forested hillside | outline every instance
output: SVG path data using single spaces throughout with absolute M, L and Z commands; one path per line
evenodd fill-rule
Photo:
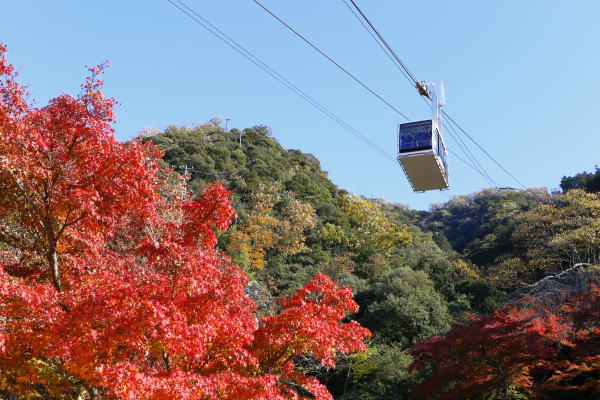
M 418 341 L 446 331 L 467 312 L 486 313 L 506 301 L 506 294 L 487 282 L 459 252 L 450 250 L 447 240 L 438 240 L 445 232 L 432 229 L 434 217 L 428 213 L 416 212 L 399 205 L 365 199 L 339 189 L 329 180 L 314 156 L 295 150 L 284 150 L 263 126 L 227 132 L 217 124 L 209 123 L 194 128 L 172 127 L 146 137 L 165 151 L 164 161 L 173 168 L 186 169 L 191 190 L 219 180 L 232 190 L 233 203 L 239 215 L 236 224 L 218 238 L 220 245 L 255 280 L 253 292 L 266 311 L 277 306 L 268 302 L 271 297 L 289 293 L 304 284 L 318 270 L 353 288 L 361 312 L 354 318 L 375 333 L 367 354 L 341 358 L 335 371 L 327 371 L 317 368 L 311 372 L 326 380 L 332 393 L 340 398 L 394 398 L 399 389 L 408 396 L 417 376 L 406 370 L 412 359 L 407 350 Z
M 545 189 L 488 189 L 468 195 L 457 196 L 445 203 L 432 205 L 428 211 L 416 211 L 399 204 L 353 196 L 330 181 L 315 157 L 296 150 L 283 150 L 266 126 L 226 132 L 218 123 L 210 122 L 194 128 L 171 127 L 146 137 L 165 151 L 164 162 L 188 175 L 191 190 L 219 180 L 230 188 L 239 216 L 235 225 L 219 237 L 220 246 L 253 278 L 252 294 L 261 305 L 261 313 L 274 312 L 277 306 L 273 299 L 299 288 L 318 270 L 353 288 L 360 310 L 354 318 L 374 333 L 366 354 L 339 357 L 337 369 L 328 371 L 317 365 L 299 363 L 308 373 L 320 377 L 337 399 L 410 399 L 426 393 L 418 383 L 426 379 L 426 368 L 420 371 L 415 366 L 424 367 L 419 341 L 447 332 L 454 326 L 467 336 L 475 333 L 459 327 L 466 315 L 494 315 L 513 306 L 528 293 L 546 294 L 536 283 L 565 271 L 567 279 L 593 281 L 594 269 L 586 266 L 596 264 L 600 243 L 595 239 L 600 231 L 600 198 L 577 187 L 593 193 L 594 174 L 584 173 L 562 179 L 563 194 Z M 507 384 L 513 396 L 525 396 L 534 393 L 528 384 L 520 388 L 516 377 Z M 581 390 L 567 389 L 569 398 L 592 396 L 588 383 Z M 459 391 L 444 398 L 472 398 Z M 492 384 L 481 392 L 503 392 Z M 544 387 L 535 393 L 560 393 Z M 530 363 L 540 362 L 538 353 Z
M 148 129 L 138 138 L 121 144 L 112 131 L 114 100 L 104 96 L 100 78 L 105 65 L 93 67 L 78 96 L 60 95 L 41 108 L 29 101 L 0 45 L 0 399 L 92 400 L 131 399 L 141 400 L 244 399 L 268 400 L 483 399 L 600 399 L 600 197 L 595 188 L 598 171 L 563 178 L 560 193 L 541 190 L 488 189 L 432 206 L 429 211 L 416 211 L 399 204 L 352 195 L 331 182 L 315 156 L 282 148 L 266 126 L 227 131 L 215 120 L 193 128 L 169 126 L 163 131 Z

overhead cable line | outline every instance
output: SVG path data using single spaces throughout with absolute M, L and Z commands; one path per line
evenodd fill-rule
M 382 43 L 377 39 L 372 31 L 365 23 L 357 13 L 350 5 L 346 0 L 343 0 L 344 3 L 349 10 L 363 27 L 368 34 L 372 37 L 384 53 L 392 62 L 406 78 L 412 85 L 414 85 L 413 80 L 406 72 L 389 53 L 384 47 Z
M 346 74 L 366 89 L 389 107 L 401 115 L 408 121 L 411 121 L 408 117 L 370 88 L 354 75 L 329 56 L 323 51 L 272 11 L 257 0 L 251 0 L 312 48 Z M 390 59 L 405 75 L 408 80 L 416 85 L 416 80 L 412 74 L 383 38 L 380 39 L 394 55 L 394 59 L 389 55 L 381 44 L 350 6 L 344 0 L 345 4 L 354 14 L 358 21 L 362 23 L 366 30 L 370 33 L 374 40 L 379 44 L 381 48 Z M 462 139 L 457 136 L 456 140 L 459 147 L 471 161 L 471 163 L 465 163 L 485 178 L 492 186 L 496 186 L 493 181 L 481 165 L 474 157 L 464 142 L 462 146 L 458 141 Z M 361 11 L 361 15 L 366 17 Z M 372 25 L 369 20 L 370 27 Z
M 473 138 L 466 131 L 466 130 L 461 127 L 449 114 L 442 110 L 442 114 L 453 124 L 473 142 L 482 152 L 486 155 L 499 167 L 508 175 L 515 181 L 524 189 L 527 189 L 525 185 L 512 174 L 505 168 L 493 157 Z
M 485 175 L 475 167 L 474 168 L 473 164 L 459 156 L 458 154 L 453 151 L 449 149 L 448 148 L 448 152 L 458 159 L 466 165 L 475 170 L 475 171 L 479 173 L 485 178 Z
M 464 154 L 472 163 L 468 165 L 481 175 L 493 188 L 498 186 L 497 182 L 490 176 L 466 143 L 464 141 L 456 130 L 456 128 L 448 121 L 444 121 L 443 119 L 439 120 L 446 129 L 449 134 L 454 140 L 457 145 Z M 431 104 L 429 103 L 430 99 L 422 96 L 421 97 L 427 106 L 431 107 Z
M 449 134 L 454 140 L 457 145 L 465 155 L 465 156 L 473 163 L 469 165 L 482 176 L 493 188 L 498 186 L 497 182 L 490 176 L 466 143 L 464 141 L 457 131 L 455 127 L 448 121 L 446 121 L 442 117 L 441 121 L 442 125 L 446 128 L 446 130 Z M 429 106 L 432 106 L 429 103 L 429 99 L 422 97 L 425 103 Z
M 338 124 L 355 136 L 362 140 L 374 149 L 395 163 L 396 161 L 395 157 L 358 131 L 325 107 L 284 77 L 278 73 L 265 63 L 230 37 L 224 33 L 205 19 L 181 0 L 167 0 L 167 1 L 231 48 L 254 64 L 276 80 Z
M 325 53 L 318 47 L 292 27 L 272 11 L 257 0 L 251 0 L 256 4 L 278 21 L 320 54 L 342 71 L 380 100 L 390 108 L 402 116 L 408 121 L 411 119 L 408 117 L 397 108 L 378 94 L 353 74 Z
M 456 131 L 453 132 L 454 128 L 450 125 L 443 121 L 442 122 L 443 126 L 446 128 L 450 136 L 454 140 L 457 145 L 466 156 L 470 162 L 464 160 L 455 153 L 449 149 L 447 150 L 466 164 L 481 175 L 492 187 L 498 187 L 497 183 L 493 180 L 481 165 L 475 157 L 470 154 L 470 150 L 466 146 Z M 452 130 L 448 129 L 452 127 Z
M 371 37 L 377 42 L 379 46 L 392 61 L 396 61 L 394 64 L 402 71 L 405 76 L 410 76 L 409 81 L 417 87 L 421 95 L 423 95 L 418 81 L 406 65 L 399 57 L 379 32 L 354 0 L 343 0 L 344 4 L 352 11 L 355 17 L 358 17 L 354 10 L 349 6 L 348 1 L 350 1 L 354 7 L 371 28 L 377 37 L 377 38 L 371 34 Z M 485 170 L 481 164 L 472 153 L 467 145 L 462 140 L 458 134 L 455 139 L 461 149 L 469 159 L 473 161 L 474 165 L 471 166 L 482 175 L 493 186 L 497 186 L 493 180 Z M 484 151 L 488 157 L 498 164 L 496 160 L 491 157 L 488 153 Z M 381 45 L 382 42 L 388 50 L 389 54 Z M 478 143 L 475 142 L 474 139 L 467 135 L 473 141 L 481 148 Z M 443 115 L 448 117 L 447 113 L 442 110 Z M 424 98 L 430 98 L 427 94 Z M 366 28 L 365 24 L 361 23 L 365 28 Z M 389 52 L 394 58 L 390 57 Z M 362 22 L 359 17 L 359 22 Z M 510 173 L 509 176 L 513 177 Z M 458 143 L 459 139 L 461 143 Z
M 293 92 L 307 102 L 345 129 L 365 142 L 370 146 L 397 165 L 395 157 L 372 141 L 340 118 L 284 77 L 278 73 L 230 37 L 221 31 L 180 0 L 176 0 L 181 6 L 170 0 L 166 0 L 194 21 L 226 44 Z M 457 158 L 473 169 L 481 174 L 481 172 L 471 164 L 452 152 Z
M 410 80 L 416 87 L 421 95 L 428 97 L 426 93 L 423 93 L 422 86 L 418 80 L 414 76 L 379 32 L 360 8 L 354 0 L 349 0 L 358 12 L 372 29 L 375 34 L 388 50 L 404 71 L 406 75 L 410 76 Z M 446 111 L 442 110 L 442 114 L 463 133 L 491 160 L 524 189 L 527 187 L 503 166 L 472 137 L 452 118 L 450 116 Z M 347 5 L 347 0 L 341 0 Z
M 349 0 L 362 17 L 367 23 L 375 34 L 383 44 L 388 50 L 393 57 L 398 63 L 408 76 L 413 85 L 418 85 L 419 82 L 400 58 L 383 37 L 356 3 L 354 0 Z

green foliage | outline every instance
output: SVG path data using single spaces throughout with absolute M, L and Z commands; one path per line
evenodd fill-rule
M 347 195 L 343 195 L 339 197 L 338 205 L 342 212 L 348 216 L 350 223 L 350 228 L 347 235 L 343 238 L 347 247 L 359 253 L 366 254 L 378 253 L 378 254 L 390 252 L 395 246 L 411 244 L 412 238 L 412 234 L 403 227 L 389 220 L 385 215 L 380 207 L 374 202 L 355 196 Z
M 495 265 L 489 271 L 490 278 L 497 286 L 514 290 L 516 282 L 521 281 L 532 283 L 551 273 L 579 262 L 590 263 L 597 263 L 600 258 L 600 194 L 587 193 L 580 189 L 576 189 L 563 194 L 555 194 L 555 203 L 541 205 L 519 215 L 515 218 L 515 226 L 510 236 L 511 251 L 498 258 Z
M 376 336 L 385 342 L 405 347 L 412 345 L 417 341 L 445 331 L 450 327 L 451 318 L 444 297 L 436 291 L 433 283 L 424 271 L 414 271 L 407 267 L 403 267 L 385 275 L 374 282 L 372 289 L 357 295 L 358 304 L 365 305 L 359 317 L 361 322 L 374 332 Z
M 560 186 L 564 194 L 565 193 L 570 190 L 575 189 L 581 189 L 591 193 L 595 193 L 600 192 L 600 169 L 597 165 L 594 173 L 582 172 L 570 177 L 565 176 L 561 179 Z
M 427 230 L 442 233 L 448 240 L 454 250 L 461 252 L 472 242 L 477 239 L 482 240 L 488 235 L 493 234 L 497 228 L 507 223 L 516 215 L 536 205 L 549 202 L 549 195 L 545 189 L 530 189 L 524 190 L 502 189 L 487 189 L 468 195 L 456 196 L 446 203 L 433 206 L 420 225 Z
M 398 400 L 406 400 L 415 398 L 411 387 L 419 380 L 417 374 L 408 372 L 408 367 L 412 361 L 412 357 L 398 346 L 380 345 L 371 347 L 368 352 L 350 356 L 351 361 L 350 366 L 352 374 L 352 384 L 347 391 L 339 398 L 345 400 L 377 400 L 381 399 Z
M 296 150 L 285 150 L 276 142 L 269 127 L 261 126 L 227 132 L 215 121 L 195 127 L 167 127 L 164 132 L 151 131 L 143 140 L 151 140 L 165 151 L 164 165 L 188 167 L 188 191 L 218 180 L 233 191 L 232 202 L 238 214 L 236 222 L 228 231 L 219 234 L 219 246 L 226 250 L 234 262 L 244 267 L 259 288 L 266 291 L 260 305 L 261 310 L 277 309 L 273 296 L 289 294 L 306 283 L 319 270 L 353 289 L 360 307 L 359 321 L 373 331 L 375 338 L 368 353 L 339 359 L 336 372 L 313 370 L 339 399 L 413 399 L 411 386 L 421 378 L 406 369 L 412 360 L 404 349 L 418 341 L 444 332 L 467 312 L 487 314 L 507 302 L 507 287 L 499 283 L 521 277 L 532 259 L 542 259 L 544 243 L 550 241 L 563 250 L 585 236 L 590 241 L 594 232 L 595 200 L 579 196 L 579 200 L 549 195 L 545 189 L 513 190 L 488 189 L 470 195 L 458 196 L 443 204 L 434 205 L 429 211 L 414 211 L 401 204 L 352 196 L 334 185 L 313 155 Z M 570 215 L 566 210 L 560 221 L 552 226 L 550 213 L 566 207 L 574 210 Z M 550 227 L 558 224 L 570 227 L 556 236 Z

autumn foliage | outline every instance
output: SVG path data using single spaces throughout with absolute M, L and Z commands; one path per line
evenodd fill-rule
M 327 367 L 334 367 L 336 352 L 350 353 L 365 350 L 363 339 L 371 334 L 354 322 L 344 322 L 347 314 L 358 311 L 349 288 L 341 287 L 321 273 L 290 297 L 282 300 L 281 313 L 258 320 L 254 315 L 255 303 L 243 293 L 248 279 L 217 247 L 216 230 L 227 229 L 235 213 L 228 200 L 228 191 L 220 184 L 209 185 L 195 198 L 187 196 L 175 174 L 158 169 L 159 152 L 151 145 L 135 141 L 124 144 L 114 140 L 112 128 L 114 101 L 101 93 L 103 67 L 94 67 L 79 96 L 61 95 L 40 109 L 29 104 L 24 88 L 16 83 L 14 70 L 5 60 L 5 48 L 0 46 L 0 396 L 23 399 L 46 398 L 84 399 L 297 399 L 308 394 L 318 399 L 332 399 L 318 379 L 300 374 L 294 364 L 298 357 L 312 357 Z
M 512 398 L 510 393 L 518 393 L 552 399 L 597 398 L 600 394 L 600 289 L 593 287 L 572 295 L 557 310 L 506 307 L 486 316 L 476 317 L 472 316 L 460 323 L 444 336 L 431 338 L 417 344 L 411 351 L 417 357 L 410 368 L 418 370 L 432 369 L 428 378 L 417 387 L 418 394 L 429 399 L 460 399 L 481 398 L 494 395 L 504 399 Z

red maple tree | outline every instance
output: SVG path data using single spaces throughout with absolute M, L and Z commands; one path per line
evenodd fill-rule
M 114 100 L 104 97 L 100 90 L 103 82 L 98 79 L 105 65 L 90 69 L 91 75 L 82 86 L 82 93 L 76 98 L 65 94 L 51 100 L 47 106 L 39 108 L 31 106 L 26 100 L 25 89 L 16 83 L 14 69 L 5 62 L 4 47 L 0 47 L 0 219 L 0 240 L 12 248 L 13 261 L 9 267 L 25 269 L 38 265 L 44 268 L 33 268 L 47 274 L 58 291 L 62 290 L 62 275 L 70 270 L 62 265 L 69 262 L 69 256 L 87 254 L 103 248 L 103 242 L 110 237 L 120 220 L 135 213 L 148 217 L 155 213 L 157 157 L 161 154 L 154 148 L 136 141 L 123 144 L 114 139 L 112 127 Z
M 426 398 L 453 399 L 467 399 L 481 394 L 497 392 L 507 396 L 510 388 L 515 385 L 526 389 L 532 386 L 532 380 L 529 374 L 529 369 L 556 356 L 553 344 L 562 328 L 554 315 L 543 316 L 529 310 L 517 310 L 513 308 L 505 308 L 497 311 L 490 315 L 477 318 L 472 316 L 461 322 L 443 337 L 434 337 L 416 344 L 411 350 L 416 357 L 411 369 L 421 369 L 432 365 L 433 371 L 428 379 L 417 387 L 418 393 Z
M 561 399 L 580 399 L 600 398 L 600 288 L 594 285 L 587 290 L 571 295 L 560 308 L 557 313 L 563 324 L 568 327 L 561 342 L 560 350 L 555 358 L 548 363 L 533 371 L 535 393 L 542 398 Z
M 492 314 L 475 318 L 471 316 L 458 324 L 444 336 L 431 338 L 417 344 L 411 349 L 416 358 L 411 367 L 415 370 L 425 370 L 431 368 L 428 378 L 416 387 L 418 394 L 426 398 L 437 399 L 462 399 L 477 398 L 493 395 L 509 400 L 511 390 L 515 389 L 541 398 L 564 399 L 570 400 L 596 398 L 600 393 L 600 290 L 594 286 L 568 296 L 564 304 L 553 311 L 545 309 L 519 309 L 508 307 L 496 311 Z
M 229 192 L 220 184 L 208 185 L 197 198 L 182 194 L 172 173 L 158 169 L 159 151 L 151 145 L 135 141 L 123 144 L 113 139 L 112 125 L 114 100 L 104 97 L 98 77 L 104 67 L 93 68 L 80 96 L 61 95 L 42 108 L 34 108 L 26 99 L 25 89 L 16 83 L 13 68 L 5 61 L 5 48 L 0 45 L 0 396 L 24 399 L 44 398 L 83 399 L 298 399 L 306 395 L 319 399 L 332 399 L 324 386 L 315 378 L 302 375 L 294 367 L 295 357 L 312 357 L 333 368 L 336 351 L 348 353 L 365 350 L 363 339 L 371 333 L 354 322 L 344 323 L 347 314 L 357 310 L 351 291 L 320 274 L 288 299 L 283 299 L 281 314 L 257 320 L 253 312 L 256 304 L 243 293 L 248 278 L 217 248 L 216 229 L 227 229 L 235 213 L 228 199 Z

